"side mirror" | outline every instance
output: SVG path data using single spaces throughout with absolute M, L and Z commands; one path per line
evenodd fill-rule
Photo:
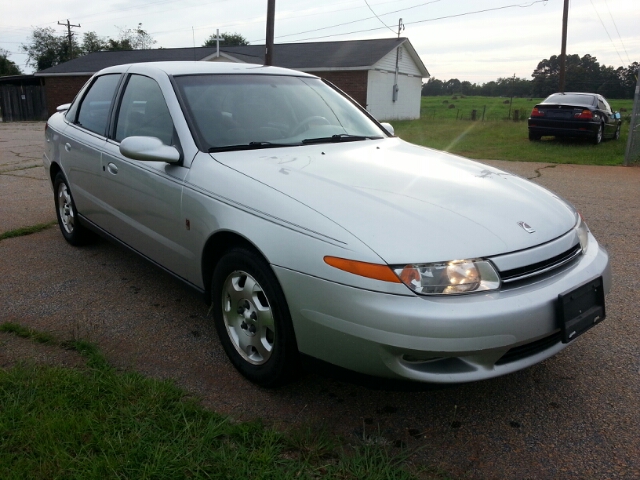
M 393 127 L 390 123 L 384 122 L 380 124 L 390 135 L 394 136 L 395 134 L 394 128 Z
M 56 110 L 58 112 L 62 112 L 66 111 L 70 108 L 71 104 L 72 103 L 66 103 L 68 104 L 63 104 L 57 107 Z
M 620 113 L 616 111 L 615 113 L 614 111 L 614 116 L 616 119 L 620 119 L 621 118 L 621 114 Z
M 161 140 L 155 137 L 137 136 L 131 136 L 122 140 L 119 149 L 121 154 L 132 159 L 142 161 L 159 161 L 169 163 L 176 163 L 180 161 L 181 154 L 175 147 L 164 145 Z

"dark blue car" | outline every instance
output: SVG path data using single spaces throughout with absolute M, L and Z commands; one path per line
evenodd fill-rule
M 598 94 L 569 92 L 552 94 L 541 103 L 534 107 L 528 120 L 529 137 L 530 141 L 538 141 L 543 136 L 568 137 L 583 137 L 590 138 L 593 143 L 598 144 L 605 138 L 619 139 L 621 125 L 620 114 L 613 111 L 604 97 Z

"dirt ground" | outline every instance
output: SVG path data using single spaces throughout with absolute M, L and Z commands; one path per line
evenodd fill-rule
M 640 478 L 640 214 L 640 168 L 575 166 L 492 161 L 486 162 L 528 178 L 558 193 L 578 207 L 598 240 L 610 251 L 615 285 L 607 298 L 607 319 L 555 357 L 526 370 L 492 380 L 443 388 L 378 387 L 361 383 L 358 379 L 312 371 L 293 384 L 277 390 L 263 390 L 245 381 L 227 361 L 201 298 L 171 277 L 122 248 L 102 240 L 83 249 L 69 246 L 55 226 L 32 235 L 0 241 L 0 323 L 9 321 L 54 334 L 61 339 L 80 338 L 96 342 L 112 364 L 158 378 L 169 379 L 202 399 L 204 406 L 239 419 L 261 418 L 275 425 L 305 424 L 324 427 L 353 441 L 366 435 L 394 444 L 418 449 L 411 461 L 437 466 L 458 477 L 485 479 L 567 479 Z M 54 220 L 53 196 L 41 163 L 44 123 L 0 123 L 0 233 Z M 51 347 L 43 347 L 7 334 L 0 334 L 0 369 L 26 359 L 74 366 L 79 361 L 74 355 Z

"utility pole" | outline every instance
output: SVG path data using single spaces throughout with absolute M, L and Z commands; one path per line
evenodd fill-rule
M 58 25 L 66 26 L 68 31 L 69 53 L 70 60 L 73 59 L 73 48 L 72 37 L 73 35 L 71 31 L 71 28 L 80 28 L 81 24 L 75 25 L 70 24 L 68 18 L 66 23 L 62 23 L 58 20 Z
M 266 33 L 266 41 L 265 60 L 264 65 L 269 66 L 273 65 L 274 32 L 275 3 L 275 0 L 268 0 L 267 18 Z
M 398 98 L 398 93 L 399 89 L 398 85 L 399 65 L 400 50 L 402 46 L 398 46 L 396 52 L 396 56 L 395 75 L 393 88 L 392 95 L 392 102 L 396 102 Z M 404 25 L 402 22 L 402 18 L 400 18 L 398 24 L 398 39 L 400 38 L 400 34 L 403 29 L 404 31 Z
M 559 85 L 559 91 L 564 94 L 565 86 L 566 55 L 567 28 L 569 0 L 564 0 L 563 16 L 562 39 L 560 62 Z

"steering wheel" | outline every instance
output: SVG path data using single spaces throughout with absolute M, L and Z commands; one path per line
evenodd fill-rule
M 300 122 L 291 132 L 290 136 L 295 136 L 309 129 L 309 125 L 314 122 L 323 125 L 332 125 L 325 117 L 319 116 L 309 116 Z

